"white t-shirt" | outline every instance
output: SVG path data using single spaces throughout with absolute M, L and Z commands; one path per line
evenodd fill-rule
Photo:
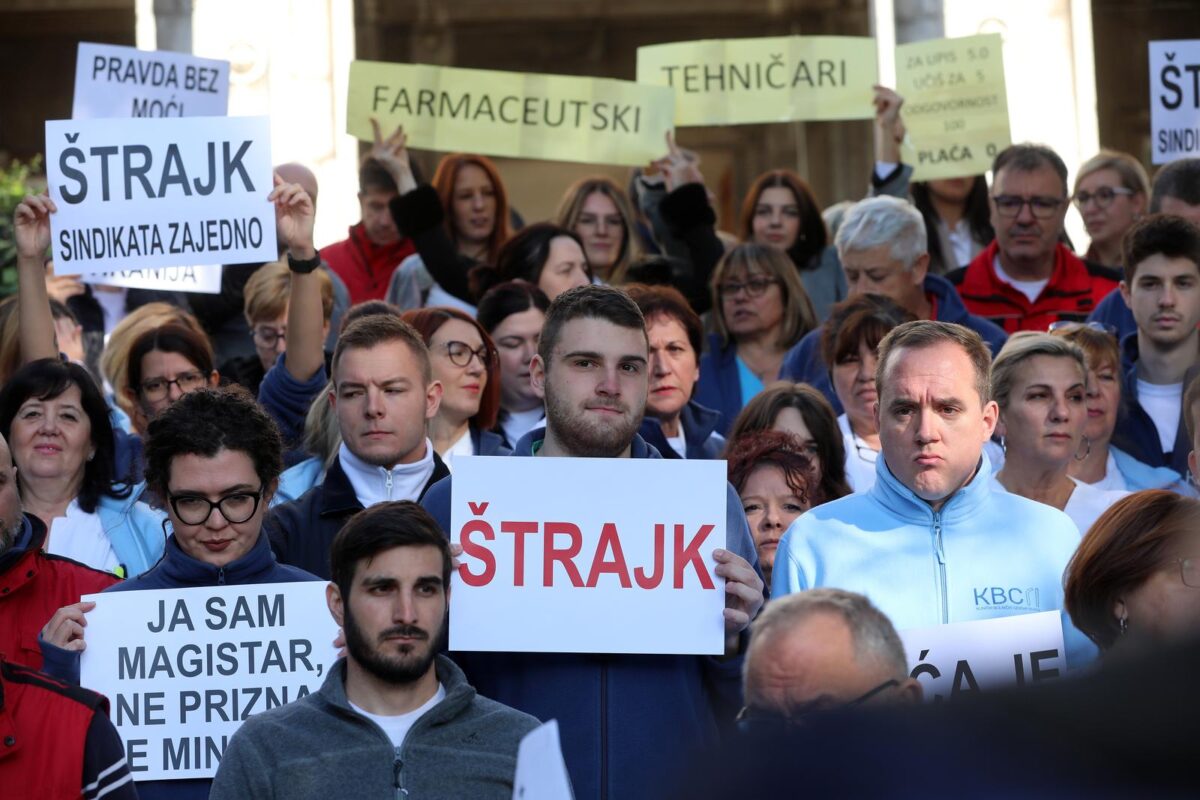
M 95 513 L 88 514 L 82 511 L 76 498 L 70 503 L 64 516 L 53 519 L 44 549 L 46 552 L 66 557 L 100 570 L 114 573 L 120 563 L 110 541 L 104 531 L 99 515 Z
M 500 423 L 502 429 L 509 444 L 515 447 L 516 442 L 527 433 L 543 425 L 545 420 L 545 412 L 543 407 L 539 406 L 527 411 L 515 412 L 507 412 Z
M 964 217 L 952 228 L 939 218 L 938 223 L 939 229 L 944 232 L 946 239 L 952 248 L 955 265 L 964 265 L 969 263 L 974 257 L 977 250 L 968 221 Z
M 1035 302 L 1049 282 L 1049 278 L 1031 281 L 1027 280 L 1020 280 L 1013 278 L 1006 273 L 1002 267 L 999 257 L 994 258 L 994 269 L 997 276 L 1001 281 L 1012 286 L 1026 296 L 1031 303 Z
M 466 432 L 452 445 L 449 447 L 445 453 L 440 454 L 443 461 L 449 470 L 453 472 L 453 463 L 456 456 L 470 456 L 475 455 L 474 445 L 469 427 Z
M 368 712 L 351 702 L 350 706 L 354 711 L 375 723 L 386 733 L 393 744 L 394 749 L 399 752 L 409 731 L 418 719 L 440 703 L 447 696 L 444 687 L 439 681 L 437 690 L 432 698 L 420 707 L 405 714 L 390 716 L 377 715 Z
M 1130 493 L 1126 491 L 1106 491 L 1072 478 L 1075 487 L 1063 510 L 1076 525 L 1081 535 L 1085 534 L 1100 515 L 1119 499 Z M 1007 492 L 1006 488 L 993 474 L 992 481 L 992 491 Z
M 855 493 L 864 492 L 873 487 L 876 479 L 876 464 L 879 454 L 853 432 L 847 415 L 843 413 L 838 418 L 838 424 L 844 439 L 846 475 L 847 481 Z
M 1116 464 L 1115 458 L 1110 450 L 1106 459 L 1105 475 L 1102 479 L 1094 483 L 1088 484 L 1093 488 L 1105 491 L 1111 491 L 1128 492 L 1129 488 L 1124 478 Z
M 678 454 L 681 459 L 686 459 L 686 441 L 681 429 L 680 435 L 676 437 L 666 437 L 666 441 L 674 451 Z
M 1182 383 L 1158 385 L 1137 379 L 1138 402 L 1154 422 L 1160 439 L 1163 453 L 1173 453 L 1180 420 L 1180 412 L 1184 387 Z

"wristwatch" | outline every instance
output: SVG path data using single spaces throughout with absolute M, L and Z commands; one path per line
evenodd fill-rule
M 300 274 L 306 274 L 310 273 L 320 266 L 322 260 L 318 250 L 312 259 L 304 260 L 299 260 L 293 257 L 290 250 L 287 255 L 287 260 L 289 268 L 292 272 Z

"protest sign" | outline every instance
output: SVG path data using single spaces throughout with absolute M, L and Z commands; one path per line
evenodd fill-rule
M 87 283 L 123 287 L 210 294 L 218 294 L 221 290 L 222 266 L 174 267 L 128 270 L 92 274 L 87 278 Z
M 363 61 L 351 63 L 346 130 L 361 140 L 373 141 L 370 119 L 376 117 L 387 134 L 403 124 L 410 147 L 526 158 L 639 166 L 663 155 L 666 132 L 672 129 L 673 99 L 669 90 L 616 80 Z
M 957 697 L 991 690 L 1036 683 L 1063 676 L 1066 666 L 1061 611 L 1043 612 L 899 631 L 913 676 L 923 684 L 927 701 L 953 700 Z
M 562 754 L 557 720 L 552 719 L 526 734 L 519 743 L 513 786 L 513 800 L 574 800 L 568 774 Z
M 57 273 L 65 275 L 208 264 L 264 262 L 277 259 L 274 206 L 266 200 L 272 188 L 269 120 L 265 117 L 200 117 L 184 119 L 104 119 L 45 122 L 48 188 L 58 211 L 51 216 L 53 254 Z
M 101 593 L 82 597 L 97 604 L 87 615 L 86 642 L 81 661 L 81 685 L 105 695 L 110 700 L 110 717 L 125 745 L 130 770 L 136 781 L 213 777 L 229 739 L 248 717 L 316 692 L 337 656 L 332 644 L 338 629 L 326 606 L 324 581 L 308 582 Z
M 863 37 L 815 36 L 779 37 L 696 41 L 639 47 L 637 53 L 637 78 L 640 83 L 670 87 L 675 91 L 675 124 L 680 126 L 721 125 L 818 120 L 872 119 L 872 85 L 877 82 L 878 63 L 875 40 Z
M 229 90 L 229 62 L 164 51 L 143 51 L 130 47 L 82 42 L 78 45 L 72 118 L 222 116 L 227 114 Z
M 907 136 L 902 152 L 904 161 L 914 167 L 913 180 L 925 180 L 971 176 L 987 172 L 997 154 L 1011 144 L 1011 138 L 1002 52 L 1004 43 L 998 33 L 960 38 L 932 40 L 896 46 L 896 90 L 905 100 L 902 110 Z
M 724 580 L 715 574 L 714 549 L 726 547 L 726 479 L 723 461 L 473 457 L 455 461 L 450 537 L 464 550 L 452 587 L 450 618 L 451 650 L 683 654 L 718 654 L 724 652 Z M 584 488 L 605 486 L 604 496 L 584 492 Z
M 1151 132 L 1152 164 L 1163 164 L 1182 158 L 1200 156 L 1200 40 L 1150 41 L 1149 50 Z

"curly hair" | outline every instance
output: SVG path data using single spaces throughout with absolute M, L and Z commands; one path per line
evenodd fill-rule
M 161 498 L 167 498 L 172 460 L 177 456 L 190 454 L 208 458 L 215 457 L 222 449 L 246 453 L 250 458 L 264 488 L 275 483 L 283 469 L 281 437 L 273 420 L 245 389 L 235 386 L 217 389 L 204 388 L 186 394 L 150 422 L 144 448 L 145 474 L 148 485 Z
M 815 466 L 812 460 L 802 452 L 800 441 L 791 433 L 775 430 L 762 430 L 744 436 L 732 443 L 726 455 L 729 481 L 740 494 L 753 472 L 760 467 L 772 466 L 782 470 L 788 486 L 798 498 L 811 507 L 826 501 L 817 478 Z
M 0 391 L 0 435 L 9 440 L 13 420 L 22 405 L 31 398 L 46 400 L 57 398 L 74 385 L 80 391 L 82 410 L 89 419 L 91 444 L 96 449 L 93 458 L 85 463 L 83 480 L 77 498 L 79 506 L 85 513 L 94 513 L 103 495 L 120 498 L 129 497 L 132 476 L 115 476 L 115 437 L 109 415 L 109 409 L 98 387 L 86 369 L 76 364 L 48 358 L 33 361 L 20 368 Z

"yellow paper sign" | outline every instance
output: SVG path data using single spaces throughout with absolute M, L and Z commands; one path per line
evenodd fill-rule
M 902 111 L 908 134 L 902 152 L 904 161 L 913 165 L 915 181 L 982 174 L 990 169 L 994 156 L 1011 143 L 1001 39 L 999 33 L 962 38 L 935 40 L 897 46 L 896 51 L 897 92 L 906 99 Z
M 386 132 L 403 125 L 411 147 L 499 156 L 592 163 L 642 165 L 664 154 L 665 134 L 672 128 L 673 93 L 668 89 L 615 80 L 362 61 L 351 63 L 346 131 L 360 139 L 372 141 L 371 116 L 376 117 Z
M 681 126 L 720 125 L 818 120 L 872 119 L 872 87 L 877 81 L 877 57 L 874 39 L 860 37 L 804 36 L 764 38 L 697 41 L 638 47 L 637 80 L 642 83 L 673 87 L 676 93 L 675 125 Z

